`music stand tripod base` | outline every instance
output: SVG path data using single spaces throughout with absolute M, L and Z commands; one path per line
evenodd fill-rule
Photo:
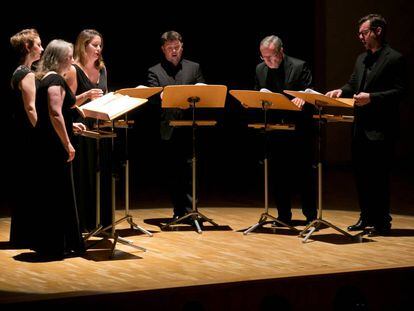
M 114 227 L 118 224 L 126 220 L 128 221 L 128 217 L 130 217 L 131 216 L 126 216 L 109 225 L 104 228 L 101 225 L 98 230 L 95 230 L 84 237 L 84 241 L 86 241 L 92 237 L 93 236 L 103 235 L 105 240 L 106 239 L 112 238 L 114 239 L 112 247 L 112 255 L 113 253 L 117 242 L 121 242 L 120 243 L 134 248 L 145 252 L 147 250 L 144 248 L 133 244 L 133 241 L 124 238 L 119 236 L 119 235 L 116 231 L 112 234 L 107 232 L 108 230 L 113 228 Z
M 358 238 L 356 239 L 360 240 L 359 236 L 356 237 L 341 229 L 334 225 L 329 222 L 319 218 L 314 220 L 310 223 L 300 232 L 299 236 L 304 238 L 301 242 L 306 243 L 309 238 L 321 224 L 327 225 L 326 226 L 334 229 L 344 235 L 352 239 Z
M 297 229 L 289 225 L 266 212 L 264 213 L 262 213 L 258 222 L 249 228 L 245 231 L 243 232 L 244 236 L 253 231 L 259 227 L 271 222 L 275 222 L 283 227 L 286 227 L 292 230 L 298 231 L 297 230 Z M 272 220 L 267 220 L 269 218 Z
M 177 225 L 181 223 L 186 219 L 191 217 L 191 219 L 194 223 L 196 227 L 197 232 L 201 234 L 202 232 L 199 222 L 200 221 L 202 222 L 203 220 L 210 223 L 214 226 L 220 226 L 212 220 L 201 213 L 197 210 L 196 211 L 192 211 L 189 213 L 165 225 L 161 228 L 163 229 L 167 228 L 171 226 Z

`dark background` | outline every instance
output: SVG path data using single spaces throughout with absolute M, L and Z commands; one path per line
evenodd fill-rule
M 4 118 L 2 124 L 2 165 L 6 183 L 13 169 L 8 146 L 14 134 L 10 132 L 10 108 L 13 104 L 9 96 L 9 80 L 16 65 L 14 54 L 9 43 L 10 36 L 24 28 L 35 28 L 39 31 L 44 48 L 51 39 L 60 38 L 74 43 L 79 32 L 87 28 L 95 28 L 105 37 L 103 54 L 108 72 L 108 82 L 110 90 L 146 84 L 146 74 L 149 67 L 159 62 L 161 56 L 159 40 L 162 33 L 168 30 L 176 30 L 184 36 L 184 57 L 200 63 L 208 84 L 225 84 L 230 89 L 253 89 L 255 66 L 260 62 L 258 45 L 263 37 L 272 34 L 280 36 L 284 43 L 286 54 L 306 60 L 313 70 L 315 88 L 322 92 L 339 87 L 346 81 L 351 73 L 356 56 L 363 51 L 356 37 L 356 23 L 359 18 L 371 12 L 382 13 L 390 23 L 391 46 L 407 55 L 409 69 L 413 69 L 412 35 L 407 36 L 407 31 L 413 30 L 411 18 L 407 16 L 412 8 L 410 1 L 396 1 L 391 4 L 371 1 L 327 1 L 253 2 L 224 9 L 221 2 L 175 3 L 166 4 L 160 2 L 136 3 L 117 1 L 111 4 L 62 2 L 43 3 L 36 5 L 12 4 L 10 9 L 1 13 L 1 31 L 0 46 L 3 56 L 0 85 Z M 249 205 L 250 199 L 262 198 L 262 167 L 259 163 L 261 149 L 253 133 L 245 128 L 247 112 L 228 94 L 225 110 L 216 110 L 201 113 L 213 117 L 219 121 L 218 127 L 199 130 L 197 138 L 199 159 L 198 169 L 200 201 L 218 205 Z M 147 105 L 131 113 L 128 118 L 136 120 L 134 128 L 128 132 L 129 156 L 131 167 L 131 196 L 133 202 L 146 201 L 162 204 L 167 196 L 160 163 L 168 156 L 160 152 L 158 136 L 158 126 L 154 109 Z M 329 165 L 349 165 L 349 125 L 341 125 L 328 130 L 324 156 Z M 402 124 L 404 131 L 397 150 L 397 164 L 411 170 L 413 153 L 412 132 L 412 107 L 407 99 L 402 108 Z M 7 187 L 4 192 L 0 212 L 7 212 L 9 199 Z

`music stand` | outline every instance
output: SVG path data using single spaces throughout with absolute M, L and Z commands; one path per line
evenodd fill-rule
M 322 218 L 322 168 L 321 145 L 322 135 L 321 130 L 323 117 L 322 112 L 322 107 L 345 107 L 349 108 L 353 107 L 354 101 L 353 99 L 341 98 L 334 99 L 319 93 L 313 92 L 294 91 L 284 90 L 284 93 L 303 99 L 304 101 L 313 105 L 318 109 L 318 213 L 317 218 L 310 223 L 300 232 L 299 236 L 304 237 L 303 242 L 304 244 L 317 228 L 322 224 L 332 228 L 344 235 L 351 238 L 355 237 Z M 337 118 L 333 117 L 332 120 L 340 120 Z M 348 120 L 344 119 L 345 123 Z
M 95 228 L 90 232 L 84 236 L 84 240 L 86 241 L 104 227 L 101 225 L 100 208 L 101 189 L 100 182 L 101 177 L 100 143 L 100 139 L 107 139 L 116 137 L 116 134 L 111 131 L 105 131 L 100 129 L 99 119 L 97 121 L 95 126 L 95 130 L 86 130 L 81 133 L 81 136 L 96 140 L 96 162 L 95 183 L 96 181 L 95 188 L 96 193 L 95 196 L 96 202 L 95 207 L 96 211 L 95 220 Z
M 81 107 L 81 111 L 86 118 L 91 118 L 96 119 L 97 129 L 94 131 L 87 131 L 84 136 L 93 137 L 99 137 L 103 138 L 102 134 L 112 139 L 112 153 L 114 149 L 114 139 L 116 135 L 113 131 L 116 123 L 115 119 L 124 114 L 138 107 L 147 102 L 146 99 L 133 98 L 129 96 L 111 92 L 86 104 Z M 125 220 L 133 223 L 130 215 L 119 220 L 115 221 L 115 207 L 116 203 L 115 196 L 115 178 L 112 176 L 111 192 L 112 196 L 112 224 L 104 227 L 100 224 L 99 205 L 99 199 L 96 204 L 97 212 L 97 227 L 83 238 L 85 242 L 93 236 L 100 234 L 104 235 L 108 238 L 113 238 L 114 242 L 112 248 L 112 255 L 114 254 L 115 246 L 117 242 L 133 247 L 140 250 L 146 251 L 146 249 L 142 247 L 134 245 L 132 241 L 119 237 L 115 230 L 115 226 Z M 111 131 L 101 131 L 99 127 L 99 121 L 111 121 Z M 98 192 L 100 193 L 99 173 L 97 171 L 97 199 L 98 197 Z M 112 228 L 111 235 L 107 231 Z M 99 155 L 99 148 L 98 150 L 98 157 Z
M 286 110 L 299 111 L 300 109 L 293 104 L 287 97 L 282 94 L 270 92 L 265 92 L 246 90 L 231 90 L 229 93 L 237 99 L 244 106 L 248 108 L 263 109 L 263 116 L 264 124 L 249 124 L 249 127 L 257 129 L 263 129 L 264 141 L 264 211 L 261 215 L 258 222 L 247 229 L 243 234 L 246 235 L 257 228 L 273 221 L 283 226 L 293 230 L 298 230 L 284 222 L 269 214 L 268 209 L 268 162 L 267 139 L 267 132 L 274 130 L 294 130 L 294 126 L 283 124 L 268 124 L 267 113 L 268 109 Z
M 126 220 L 130 225 L 132 229 L 138 230 L 146 234 L 151 237 L 154 235 L 152 233 L 136 224 L 133 220 L 133 217 L 129 213 L 129 167 L 128 144 L 128 131 L 129 127 L 128 122 L 128 116 L 125 112 L 125 122 L 119 125 L 114 124 L 116 128 L 125 128 L 125 161 L 124 165 L 125 175 L 125 216 L 114 223 L 123 222 L 121 221 Z M 162 87 L 139 87 L 135 88 L 126 88 L 115 91 L 115 94 L 119 94 L 131 97 L 133 98 L 146 99 L 162 91 Z M 113 189 L 113 196 L 117 192 Z M 115 183 L 113 183 L 113 187 L 115 187 Z
M 196 188 L 196 128 L 199 126 L 208 126 L 215 125 L 216 121 L 197 121 L 195 116 L 196 108 L 224 108 L 225 100 L 227 91 L 227 87 L 223 85 L 171 85 L 164 88 L 162 100 L 162 109 L 175 108 L 186 109 L 191 108 L 192 114 L 192 120 L 188 121 L 182 120 L 171 121 L 170 125 L 175 126 L 192 126 L 192 210 L 187 214 L 163 226 L 163 229 L 180 223 L 189 217 L 194 222 L 197 231 L 200 235 L 202 231 L 198 220 L 204 220 L 210 223 L 214 226 L 218 226 L 218 224 L 198 211 L 197 205 Z

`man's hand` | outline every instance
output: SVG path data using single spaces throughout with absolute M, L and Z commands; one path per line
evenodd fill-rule
M 355 105 L 359 106 L 363 106 L 370 103 L 371 102 L 370 98 L 370 94 L 368 93 L 362 92 L 358 94 L 356 94 L 352 97 L 355 99 Z
M 301 109 L 302 109 L 302 108 L 305 103 L 306 102 L 302 99 L 295 97 L 297 98 L 292 99 L 292 101 L 295 105 L 296 106 Z
M 341 97 L 342 93 L 342 90 L 340 89 L 335 89 L 337 90 L 333 90 L 326 93 L 325 95 L 332 98 L 336 98 Z

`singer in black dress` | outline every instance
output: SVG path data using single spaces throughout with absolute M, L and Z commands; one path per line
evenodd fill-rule
M 107 138 L 98 140 L 89 137 L 77 136 L 74 140 L 74 144 L 77 151 L 77 156 L 74 161 L 74 168 L 75 188 L 80 215 L 81 229 L 87 232 L 93 230 L 98 224 L 96 218 L 96 199 L 97 187 L 96 173 L 99 169 L 100 175 L 100 223 L 104 228 L 111 224 L 113 216 L 111 202 L 112 152 L 112 140 Z M 101 34 L 95 30 L 91 29 L 82 30 L 78 36 L 75 45 L 75 61 L 65 78 L 72 91 L 76 96 L 76 105 L 81 107 L 82 105 L 107 93 L 107 72 L 102 57 L 103 39 Z M 75 121 L 84 123 L 88 129 L 93 129 L 97 120 L 84 118 L 78 110 L 74 109 L 73 117 Z
M 39 60 L 43 50 L 38 32 L 34 29 L 24 29 L 10 38 L 10 42 L 12 46 L 17 53 L 19 58 L 19 65 L 14 72 L 11 79 L 11 86 L 13 93 L 14 102 L 13 107 L 13 129 L 11 137 L 12 173 L 11 191 L 5 192 L 12 197 L 12 210 L 10 234 L 10 242 L 12 247 L 17 248 L 26 248 L 29 244 L 32 229 L 37 225 L 33 223 L 31 215 L 35 212 L 32 205 L 34 204 L 36 197 L 36 193 L 35 189 L 36 179 L 32 154 L 36 147 L 34 143 L 34 127 L 37 121 L 37 116 L 35 107 L 36 83 L 35 74 L 31 69 L 33 62 Z
M 37 230 L 32 233 L 33 243 L 31 248 L 43 255 L 62 256 L 70 254 L 80 254 L 84 252 L 84 245 L 80 230 L 73 182 L 72 167 L 72 161 L 75 156 L 75 150 L 70 142 L 73 134 L 71 112 L 75 102 L 75 97 L 62 76 L 69 70 L 73 59 L 73 49 L 71 44 L 62 40 L 53 40 L 47 46 L 37 72 L 40 81 L 36 96 L 36 109 L 38 113 L 38 121 L 36 127 L 36 138 L 40 151 L 37 157 L 40 179 L 38 189 L 41 202 L 36 208 L 36 218 Z

